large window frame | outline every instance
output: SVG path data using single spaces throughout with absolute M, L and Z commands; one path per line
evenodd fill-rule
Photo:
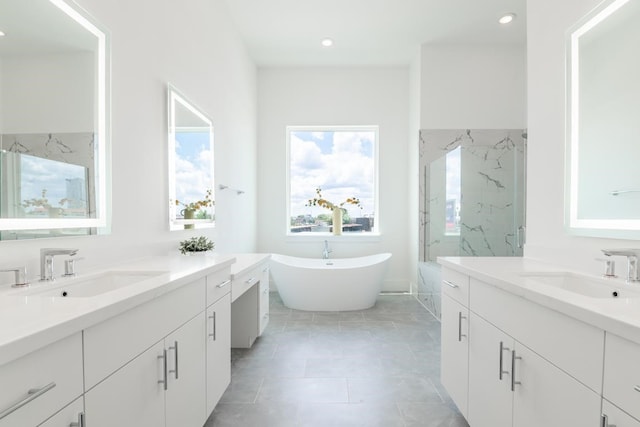
M 379 203 L 379 127 L 376 125 L 357 125 L 352 126 L 286 126 L 286 222 L 284 226 L 286 227 L 286 236 L 296 240 L 302 239 L 315 240 L 323 240 L 330 236 L 342 239 L 359 239 L 376 238 L 380 236 L 381 227 Z M 291 218 L 294 216 L 292 210 L 292 195 L 291 174 L 292 134 L 303 132 L 371 132 L 374 134 L 372 151 L 373 163 L 373 201 L 372 205 L 373 213 L 373 226 L 370 231 L 362 232 L 345 232 L 338 236 L 333 235 L 330 231 L 296 232 L 291 232 Z M 314 188 L 309 188 L 309 199 L 315 197 Z M 357 193 L 352 196 L 360 197 Z M 322 185 L 321 182 L 316 185 Z

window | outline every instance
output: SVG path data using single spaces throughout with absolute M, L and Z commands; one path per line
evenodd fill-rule
M 321 198 L 343 208 L 343 233 L 348 234 L 362 234 L 378 232 L 377 215 L 377 142 L 378 128 L 374 126 L 354 127 L 287 127 L 289 163 L 289 210 L 288 232 L 295 235 L 305 235 L 330 232 L 332 225 L 332 214 L 331 209 L 309 202 Z

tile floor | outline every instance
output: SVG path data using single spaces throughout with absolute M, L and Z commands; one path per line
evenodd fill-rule
M 271 293 L 270 322 L 265 332 L 250 349 L 232 349 L 232 379 L 229 387 L 204 427 L 317 427 L 377 426 L 392 427 L 467 427 L 465 420 L 457 411 L 439 381 L 440 339 L 440 323 L 411 296 L 399 295 L 380 296 L 374 308 L 352 312 L 303 312 L 286 308 L 277 293 Z

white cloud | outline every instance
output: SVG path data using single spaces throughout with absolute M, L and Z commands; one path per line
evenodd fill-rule
M 322 196 L 334 203 L 340 203 L 351 197 L 359 197 L 363 206 L 362 212 L 357 206 L 349 205 L 344 205 L 352 216 L 359 216 L 363 214 L 371 214 L 374 210 L 373 190 L 374 172 L 374 159 L 368 155 L 373 151 L 363 146 L 373 143 L 372 132 L 345 132 L 341 131 L 334 134 L 332 153 L 323 154 L 318 146 L 312 141 L 304 141 L 292 135 L 291 142 L 291 163 L 290 167 L 291 179 L 291 215 L 308 214 L 316 215 L 328 211 L 324 209 L 304 207 L 308 199 L 315 197 L 315 188 L 322 188 Z

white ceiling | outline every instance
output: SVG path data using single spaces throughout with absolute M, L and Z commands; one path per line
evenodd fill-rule
M 526 36 L 526 0 L 284 0 L 226 0 L 229 10 L 252 57 L 259 66 L 325 66 L 348 65 L 388 65 L 409 64 L 422 44 L 511 44 L 524 45 Z M 509 25 L 500 25 L 497 21 L 501 15 L 510 12 L 517 13 L 517 19 Z M 320 43 L 325 36 L 334 39 L 334 47 L 323 48 Z

